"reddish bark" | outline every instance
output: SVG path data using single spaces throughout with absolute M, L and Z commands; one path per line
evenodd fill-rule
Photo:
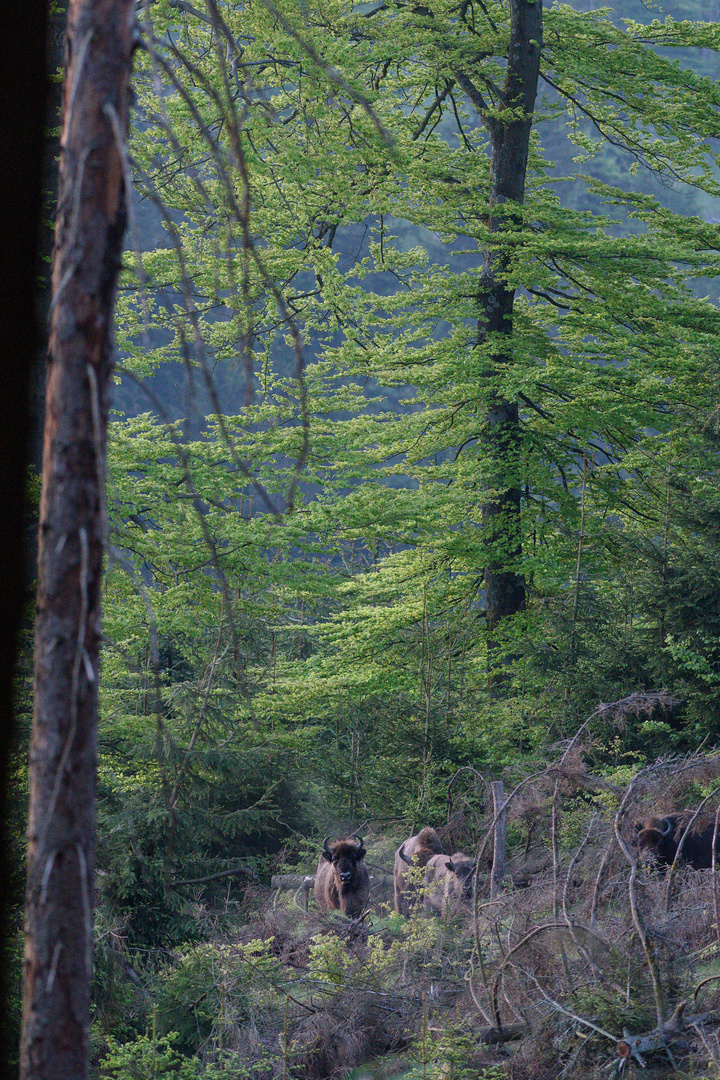
M 68 15 L 68 49 L 63 96 L 60 177 L 54 253 L 51 335 L 47 371 L 35 653 L 35 706 L 30 762 L 30 803 L 21 1077 L 34 1080 L 87 1077 L 94 864 L 96 734 L 100 636 L 100 594 L 104 533 L 104 475 L 109 382 L 112 363 L 112 318 L 125 222 L 125 188 L 121 138 L 127 127 L 131 57 L 135 42 L 134 0 L 71 0 Z

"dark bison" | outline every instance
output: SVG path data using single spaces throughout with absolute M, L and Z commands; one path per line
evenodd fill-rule
M 338 839 L 330 847 L 328 844 L 329 836 L 325 838 L 315 878 L 314 895 L 319 907 L 325 910 L 338 910 L 351 918 L 358 918 L 363 912 L 368 901 L 370 890 L 370 881 L 368 872 L 362 861 L 366 853 L 362 838 L 353 833 L 352 837 Z
M 505 867 L 505 877 L 510 880 L 514 888 L 526 888 L 533 884 L 533 881 L 552 865 L 552 854 L 547 850 L 540 847 L 530 848 L 529 852 L 515 855 L 508 860 Z
M 427 863 L 425 880 L 426 888 L 424 903 L 427 912 L 439 914 L 447 911 L 456 912 L 460 910 L 472 900 L 476 860 L 458 851 L 450 857 L 443 855 L 435 855 Z
M 679 845 L 693 815 L 688 811 L 678 814 L 671 814 L 664 817 L 654 816 L 636 824 L 636 842 L 642 862 L 664 865 L 671 865 L 675 858 Z M 697 819 L 688 831 L 682 846 L 680 857 L 687 865 L 697 870 L 710 868 L 712 864 L 712 842 L 715 822 Z M 716 845 L 716 852 L 720 853 L 720 841 Z
M 424 868 L 432 856 L 443 853 L 443 849 L 439 836 L 432 827 L 425 827 L 421 831 L 404 842 L 396 851 L 394 866 L 394 905 L 396 912 L 408 916 L 415 903 L 418 883 L 410 879 L 408 868 Z

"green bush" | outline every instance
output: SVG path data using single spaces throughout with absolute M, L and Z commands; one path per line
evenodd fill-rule
M 174 1033 L 167 1036 L 157 1038 L 146 1035 L 139 1036 L 134 1041 L 121 1045 L 111 1038 L 107 1041 L 108 1051 L 100 1063 L 100 1077 L 116 1080 L 156 1080 L 161 1077 L 172 1076 L 174 1080 L 197 1080 L 204 1075 L 202 1065 L 197 1059 L 184 1056 L 173 1045 L 179 1037 Z
M 210 1039 L 220 1048 L 223 1044 L 223 1032 L 248 1019 L 251 1004 L 255 1012 L 276 1005 L 275 987 L 282 974 L 278 962 L 271 952 L 272 942 L 256 940 L 243 945 L 212 944 L 194 945 L 174 957 L 173 962 L 162 971 L 155 985 L 153 995 L 156 1011 L 158 1030 L 162 1035 L 176 1034 L 179 1047 L 185 1052 L 194 1053 Z

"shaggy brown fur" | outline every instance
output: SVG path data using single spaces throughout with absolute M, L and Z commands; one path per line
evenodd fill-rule
M 710 821 L 699 819 L 688 829 L 692 816 L 690 811 L 677 814 L 671 814 L 664 817 L 653 816 L 636 823 L 637 844 L 642 862 L 672 865 L 684 834 L 688 830 L 683 842 L 680 856 L 687 865 L 697 870 L 710 868 L 712 864 L 712 856 L 714 820 Z M 720 832 L 716 844 L 716 853 L 720 851 Z
M 442 855 L 435 855 L 427 863 L 425 882 L 427 887 L 424 901 L 425 909 L 430 913 L 441 914 L 447 910 L 458 911 L 464 904 L 468 904 L 472 898 L 474 876 L 476 863 L 474 859 L 463 853 L 458 852 L 449 857 Z
M 368 901 L 370 890 L 370 881 L 368 872 L 362 861 L 366 852 L 361 837 L 338 838 L 330 847 L 325 838 L 315 877 L 314 894 L 319 907 L 325 910 L 338 910 L 351 918 L 357 918 L 363 913 Z
M 443 847 L 437 832 L 431 827 L 424 827 L 419 833 L 405 841 L 396 851 L 394 866 L 394 904 L 396 912 L 408 916 L 416 901 L 417 888 L 408 879 L 408 868 L 423 868 L 433 856 L 443 853 Z

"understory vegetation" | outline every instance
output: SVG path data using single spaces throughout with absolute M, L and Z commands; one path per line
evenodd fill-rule
M 319 846 L 299 861 L 278 862 L 273 887 L 246 880 L 215 891 L 209 883 L 187 891 L 181 903 L 195 934 L 171 947 L 148 923 L 143 947 L 129 934 L 127 916 L 104 895 L 100 901 L 94 1031 L 95 1060 L 100 1076 L 121 1078 L 162 1076 L 276 1078 L 480 1077 L 484 1080 L 555 1080 L 560 1077 L 622 1076 L 645 1062 L 662 1077 L 714 1077 L 720 1066 L 720 958 L 717 919 L 720 889 L 713 871 L 637 868 L 634 822 L 659 806 L 689 805 L 700 810 L 697 821 L 713 821 L 720 796 L 720 761 L 710 754 L 665 758 L 639 770 L 629 765 L 601 778 L 588 767 L 597 749 L 590 723 L 537 772 L 523 777 L 507 793 L 509 856 L 504 890 L 494 901 L 488 898 L 489 859 L 480 855 L 475 904 L 437 916 L 425 914 L 419 902 L 408 919 L 392 911 L 393 851 L 405 834 L 364 826 L 372 888 L 366 916 L 352 920 L 307 903 L 302 874 L 313 875 Z M 493 828 L 482 777 L 472 772 L 462 779 L 462 797 L 437 827 L 446 851 L 477 851 Z M 605 709 L 605 721 L 620 725 L 653 702 L 630 699 Z

